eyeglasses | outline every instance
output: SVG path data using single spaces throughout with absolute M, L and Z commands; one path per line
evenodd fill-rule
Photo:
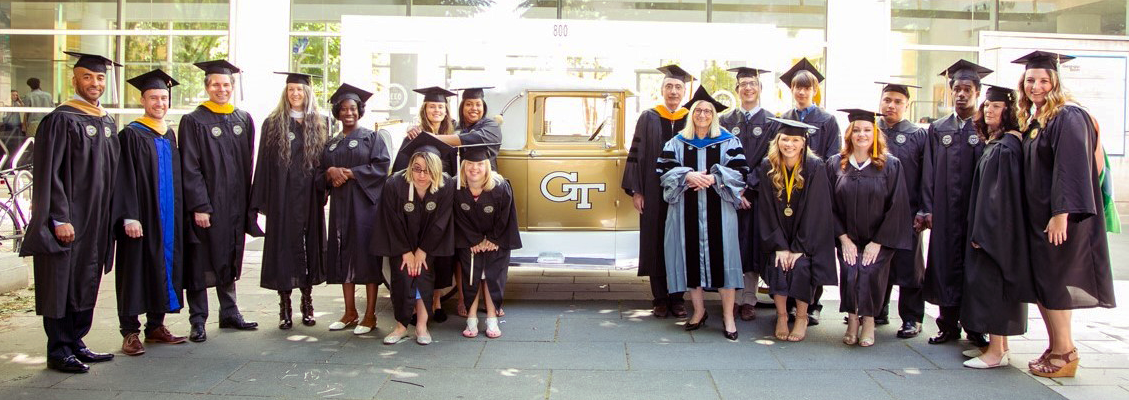
M 709 109 L 695 109 L 693 114 L 704 115 L 710 115 L 714 114 L 714 111 Z
M 751 89 L 755 88 L 760 85 L 757 84 L 759 83 L 753 82 L 745 82 L 737 85 L 738 88 L 745 89 Z
M 429 171 L 425 168 L 418 167 L 416 166 L 412 166 L 410 170 L 414 173 L 426 173 Z

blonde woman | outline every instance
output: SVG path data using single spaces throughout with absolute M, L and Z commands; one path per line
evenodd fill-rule
M 848 326 L 843 338 L 844 345 L 874 346 L 876 318 L 882 309 L 890 272 L 890 263 L 897 249 L 911 249 L 910 235 L 912 218 L 907 191 L 900 160 L 888 153 L 885 138 L 877 129 L 875 112 L 857 109 L 842 109 L 848 116 L 849 124 L 844 134 L 844 147 L 841 153 L 827 159 L 827 171 L 831 187 L 835 234 L 837 238 L 840 270 L 840 312 L 848 313 Z
M 1061 85 L 1057 65 L 1074 57 L 1040 51 L 1036 51 L 1012 62 L 1025 65 L 1026 69 L 1020 82 L 1017 115 L 1024 138 L 1023 142 L 1025 191 L 1032 268 L 1038 305 L 1047 326 L 1049 346 L 1043 355 L 1029 364 L 1032 374 L 1044 377 L 1074 377 L 1080 358 L 1071 334 L 1071 314 L 1073 309 L 1100 307 L 1113 308 L 1115 304 L 1099 177 L 1104 166 L 1096 127 L 1091 116 L 1074 102 Z
M 739 242 L 736 233 L 738 224 L 736 210 L 741 204 L 748 170 L 740 140 L 720 127 L 717 114 L 727 108 L 712 98 L 702 86 L 686 106 L 690 113 L 690 123 L 676 136 L 666 143 L 657 163 L 664 199 L 668 204 L 664 248 L 667 277 L 667 289 L 672 293 L 689 291 L 694 310 L 684 327 L 688 331 L 702 328 L 708 316 L 704 307 L 704 288 L 715 289 L 721 294 L 725 338 L 736 341 L 738 334 L 734 319 L 735 291 L 742 288 L 744 283 Z
M 394 330 L 383 339 L 385 344 L 397 344 L 406 334 L 408 325 L 412 324 L 413 312 L 416 316 L 416 342 L 422 346 L 432 342 L 427 326 L 432 305 L 432 293 L 435 276 L 431 267 L 436 258 L 453 255 L 452 202 L 455 185 L 454 179 L 443 173 L 440 160 L 453 149 L 429 133 L 422 133 L 405 146 L 411 156 L 408 168 L 394 173 L 385 183 L 371 245 L 374 255 L 390 257 L 391 275 L 391 297 L 396 324 Z
M 797 316 L 803 316 L 815 298 L 817 287 L 837 284 L 833 234 L 827 225 L 832 219 L 830 192 L 823 161 L 807 148 L 807 134 L 815 127 L 801 122 L 776 118 L 771 119 L 781 124 L 777 136 L 770 144 L 768 153 L 750 182 L 758 186 L 757 227 L 766 259 L 764 279 L 768 286 L 776 308 L 775 338 L 782 341 L 802 341 L 806 336 L 808 318 L 796 318 L 793 328 L 789 329 L 787 303 L 789 299 L 795 299 Z
M 497 338 L 503 335 L 499 327 L 497 310 L 501 307 L 511 251 L 521 247 L 514 195 L 508 182 L 500 175 L 494 172 L 489 161 L 489 152 L 485 145 L 461 147 L 462 157 L 459 180 L 460 187 L 454 195 L 455 237 L 456 253 L 465 279 L 464 288 L 470 295 L 462 300 L 469 313 L 466 329 L 461 333 L 470 339 L 479 335 L 477 314 L 480 297 L 486 306 L 485 333 L 488 338 Z
M 304 326 L 316 325 L 312 304 L 311 287 L 325 281 L 324 251 L 325 243 L 325 188 L 314 185 L 316 170 L 319 166 L 328 136 L 328 120 L 318 109 L 310 83 L 311 75 L 296 73 L 279 73 L 287 76 L 285 88 L 277 106 L 264 123 L 251 197 L 250 211 L 267 216 L 260 286 L 278 291 L 280 298 L 280 330 L 293 328 L 291 301 L 291 291 L 297 287 L 301 293 L 300 309 Z

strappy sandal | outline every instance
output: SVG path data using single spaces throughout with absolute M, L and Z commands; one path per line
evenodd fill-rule
M 789 332 L 787 323 L 787 316 L 782 316 L 778 315 L 776 320 L 776 324 L 775 339 L 782 341 L 787 341 Z M 783 322 L 783 329 L 781 329 L 781 322 Z
M 848 323 L 847 333 L 844 334 L 843 339 L 843 343 L 847 345 L 854 345 L 858 343 L 859 332 L 861 329 L 861 322 L 855 322 L 858 324 L 853 331 L 850 327 L 849 315 L 847 321 L 847 325 Z
M 792 331 L 788 335 L 787 340 L 791 342 L 799 342 L 803 341 L 806 337 L 806 332 L 808 325 L 808 319 L 804 318 L 796 318 Z M 801 326 L 802 323 L 803 329 L 803 334 L 796 334 L 797 329 Z
M 1044 363 L 1046 359 L 1051 353 L 1051 349 L 1048 348 L 1037 358 L 1029 361 L 1028 365 L 1030 369 L 1034 369 L 1036 365 Z
M 477 337 L 479 333 L 478 326 L 478 318 L 477 317 L 473 318 L 467 318 L 466 323 L 466 329 L 462 333 L 463 336 L 467 338 L 473 338 Z
M 498 323 L 498 317 L 487 317 L 485 321 L 486 325 L 486 336 L 491 339 L 502 337 L 502 333 L 499 328 Z
M 1062 354 L 1058 354 L 1050 353 L 1043 362 L 1031 368 L 1032 374 L 1042 377 L 1051 378 L 1074 377 L 1080 362 L 1080 357 L 1077 353 L 1077 347 L 1069 352 Z M 1065 363 L 1060 366 L 1053 364 L 1056 360 Z

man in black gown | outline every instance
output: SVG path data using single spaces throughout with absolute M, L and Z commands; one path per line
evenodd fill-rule
M 924 315 L 924 301 L 921 296 L 921 288 L 924 277 L 924 258 L 921 251 L 921 234 L 923 217 L 917 215 L 921 207 L 921 169 L 926 141 L 926 131 L 904 117 L 910 99 L 909 88 L 920 88 L 914 85 L 880 82 L 875 82 L 883 85 L 880 102 L 880 111 L 885 115 L 878 120 L 878 126 L 886 137 L 887 148 L 900 162 L 909 198 L 909 207 L 914 219 L 910 250 L 896 250 L 891 263 L 890 273 L 882 310 L 876 318 L 876 324 L 883 325 L 888 324 L 889 303 L 893 286 L 899 285 L 898 313 L 902 321 L 902 325 L 897 334 L 898 338 L 911 338 L 919 335 Z
M 676 64 L 658 68 L 664 75 L 661 88 L 664 104 L 643 111 L 638 119 L 632 144 L 627 157 L 621 186 L 627 194 L 632 196 L 635 209 L 640 213 L 639 254 L 638 276 L 649 276 L 653 299 L 653 314 L 658 318 L 666 318 L 669 314 L 683 319 L 687 314 L 682 293 L 668 293 L 666 285 L 666 271 L 663 252 L 665 222 L 667 204 L 662 197 L 662 191 L 656 166 L 658 157 L 666 143 L 685 126 L 689 111 L 681 107 L 682 100 L 693 77 Z
M 43 316 L 47 343 L 47 367 L 61 372 L 84 373 L 90 368 L 84 363 L 110 361 L 114 355 L 92 352 L 81 339 L 90 331 L 101 278 L 111 268 L 112 199 L 120 152 L 116 123 L 101 106 L 99 100 L 107 87 L 107 66 L 121 66 L 102 56 L 71 52 L 66 53 L 79 58 L 73 69 L 72 81 L 77 94 L 43 118 L 37 130 L 33 161 L 35 173 L 33 185 L 33 214 L 20 252 L 20 256 L 32 256 L 35 284 L 36 314 Z
M 178 344 L 186 342 L 186 338 L 174 335 L 163 325 L 166 312 L 177 312 L 183 307 L 182 194 L 179 151 L 176 145 L 175 132 L 163 121 L 169 107 L 170 88 L 179 84 L 163 71 L 157 69 L 130 79 L 129 83 L 140 90 L 145 115 L 128 124 L 119 134 L 121 145 L 121 167 L 114 195 L 115 229 L 117 240 L 116 289 L 120 330 L 123 336 L 122 352 L 132 356 L 144 354 L 145 350 L 139 336 L 141 331 L 140 314 L 146 314 L 145 342 Z
M 931 229 L 923 292 L 924 300 L 939 306 L 940 314 L 936 321 L 940 332 L 928 340 L 932 344 L 945 343 L 959 338 L 961 329 L 959 325 L 965 249 L 969 243 L 967 233 L 968 210 L 973 174 L 984 145 L 973 122 L 981 87 L 981 79 L 994 71 L 964 60 L 959 60 L 939 75 L 947 77 L 955 114 L 938 119 L 929 126 L 922 169 L 922 205 L 920 213 L 923 217 L 925 226 Z M 970 342 L 979 347 L 987 346 L 987 340 L 982 333 L 967 332 Z
M 185 210 L 192 213 L 185 244 L 185 272 L 184 281 L 190 313 L 191 330 L 189 339 L 195 342 L 206 341 L 204 325 L 208 316 L 207 287 L 215 287 L 220 304 L 220 328 L 257 329 L 257 323 L 244 320 L 236 304 L 235 282 L 241 274 L 245 233 L 260 234 L 255 217 L 249 210 L 252 153 L 255 132 L 253 120 L 247 112 L 236 109 L 230 102 L 233 89 L 233 74 L 241 71 L 223 59 L 194 64 L 205 71 L 205 88 L 210 99 L 181 119 L 178 133 L 182 158 Z

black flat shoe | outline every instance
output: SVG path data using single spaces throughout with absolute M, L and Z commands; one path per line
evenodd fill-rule
M 970 343 L 977 347 L 984 348 L 982 347 L 987 347 L 989 343 L 987 335 L 981 333 L 971 332 L 967 332 L 967 337 Z
M 433 311 L 432 320 L 437 323 L 442 323 L 446 321 L 448 317 L 445 311 L 441 308 Z
M 921 324 L 913 322 L 905 322 L 897 333 L 897 337 L 904 339 L 913 338 L 917 336 L 921 331 Z
M 875 317 L 875 324 L 878 325 L 889 325 L 890 321 L 888 315 L 884 315 L 886 316 L 879 316 Z
M 808 326 L 814 326 L 819 325 L 820 321 L 820 317 L 821 311 L 819 308 L 814 310 L 809 310 L 808 315 Z
M 203 342 L 207 340 L 206 330 L 203 323 L 193 323 L 191 327 L 189 338 L 190 341 L 195 342 Z
M 49 358 L 47 361 L 47 367 L 50 369 L 67 373 L 84 373 L 88 372 L 89 368 L 87 365 L 81 362 L 74 356 L 68 356 L 61 359 Z
M 928 341 L 929 344 L 943 344 L 952 341 L 960 339 L 960 331 L 941 331 L 935 336 L 930 338 Z
M 708 318 L 708 313 L 705 313 L 701 319 L 698 323 L 690 323 L 688 320 L 684 327 L 685 331 L 690 331 L 697 330 L 704 326 L 706 321 Z
M 110 353 L 98 353 L 93 351 L 86 347 L 77 349 L 74 353 L 74 357 L 80 361 L 86 363 L 93 363 L 111 361 L 114 357 L 114 355 Z
M 239 330 L 256 330 L 258 325 L 257 322 L 249 321 L 245 321 L 242 315 L 237 315 L 222 320 L 218 323 L 220 328 L 231 328 Z
M 728 340 L 735 341 L 738 339 L 738 332 L 736 331 L 730 332 L 726 331 L 725 333 L 724 331 L 724 335 Z

